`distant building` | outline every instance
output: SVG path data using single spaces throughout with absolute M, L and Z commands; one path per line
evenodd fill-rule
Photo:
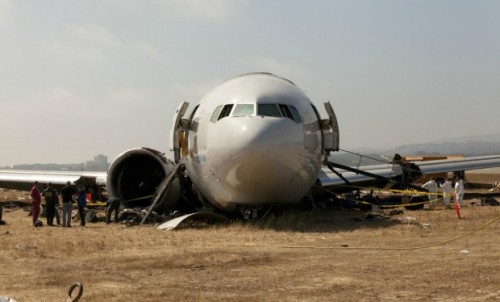
M 94 156 L 94 161 L 87 161 L 85 164 L 85 170 L 90 171 L 105 171 L 108 169 L 109 165 L 107 156 L 101 154 Z
M 107 156 L 105 156 L 101 154 L 94 156 L 94 162 L 98 164 L 98 165 L 102 167 L 106 167 L 106 170 L 109 165 Z

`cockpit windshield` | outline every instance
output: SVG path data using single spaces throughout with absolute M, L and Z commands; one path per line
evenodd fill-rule
M 282 115 L 277 105 L 278 104 L 258 104 L 258 110 L 257 115 L 262 116 L 281 117 Z
M 254 104 L 237 104 L 231 115 L 232 116 L 239 116 L 254 115 Z
M 211 117 L 210 122 L 216 122 L 221 119 L 228 116 L 238 117 L 245 116 L 259 116 L 280 117 L 278 118 L 285 117 L 291 119 L 297 123 L 301 123 L 301 118 L 298 110 L 294 106 L 285 104 L 257 104 L 257 112 L 255 112 L 255 104 L 229 104 L 217 106 L 214 111 Z

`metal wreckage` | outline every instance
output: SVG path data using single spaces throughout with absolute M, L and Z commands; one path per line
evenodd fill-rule
M 160 187 L 164 190 L 151 195 L 146 190 L 141 194 L 148 194 L 146 198 L 140 196 L 137 190 L 127 190 L 115 187 L 110 188 L 114 193 L 123 197 L 126 207 L 120 212 L 118 220 L 129 226 L 147 223 L 159 225 L 159 229 L 173 229 L 179 226 L 184 222 L 188 222 L 190 226 L 195 226 L 210 223 L 228 222 L 232 219 L 255 220 L 262 219 L 281 212 L 286 208 L 309 210 L 313 208 L 335 209 L 333 208 L 356 209 L 364 211 L 370 211 L 386 208 L 390 210 L 396 208 L 403 207 L 407 210 L 419 210 L 429 203 L 428 191 L 413 183 L 424 175 L 421 170 L 427 162 L 420 167 L 413 163 L 402 161 L 400 156 L 396 155 L 391 163 L 379 165 L 354 168 L 328 161 L 324 163 L 327 168 L 321 171 L 327 176 L 320 176 L 308 195 L 299 203 L 291 205 L 269 206 L 259 208 L 254 211 L 244 211 L 232 214 L 222 211 L 204 200 L 197 191 L 189 177 L 184 165 L 180 164 L 176 165 L 165 158 L 163 160 L 171 169 L 164 182 Z M 332 177 L 325 174 L 335 173 L 343 180 L 342 184 L 336 183 L 327 191 L 323 187 Z M 113 165 L 110 169 L 111 179 L 120 175 L 121 184 L 127 183 L 128 175 L 116 171 Z M 498 201 L 490 196 L 482 199 L 481 203 L 476 205 L 499 205 Z M 391 193 L 382 197 L 376 194 L 380 188 Z M 89 212 L 88 216 L 89 221 L 97 221 L 95 213 Z M 393 210 L 388 214 L 393 215 L 403 212 L 398 210 Z M 120 163 L 119 167 L 127 164 L 118 159 L 115 163 Z M 461 165 L 471 159 L 460 159 Z M 435 170 L 427 168 L 427 175 Z M 127 154 L 127 161 L 132 160 L 131 155 Z M 347 177 L 353 179 L 354 175 L 355 182 L 350 181 Z M 438 183 L 445 180 L 438 178 Z M 142 155 L 144 150 L 137 151 Z M 148 178 L 142 175 L 140 179 Z

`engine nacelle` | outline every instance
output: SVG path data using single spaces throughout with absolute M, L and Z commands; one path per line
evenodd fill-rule
M 152 149 L 144 148 L 137 148 L 128 150 L 119 155 L 112 163 L 108 170 L 107 183 L 107 188 L 109 196 L 118 197 L 126 207 L 147 207 L 151 205 L 158 192 L 158 188 L 161 183 L 169 174 L 175 166 L 173 162 L 165 158 L 161 152 Z M 156 204 L 154 210 L 158 212 L 162 212 L 174 209 L 180 197 L 180 187 L 178 178 L 174 178 L 172 182 Z

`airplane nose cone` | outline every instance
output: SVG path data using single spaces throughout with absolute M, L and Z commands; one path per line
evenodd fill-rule
M 281 202 L 286 203 L 299 200 L 307 191 L 311 184 L 304 181 L 304 161 L 302 157 L 304 149 L 303 144 L 303 133 L 300 125 L 286 119 L 266 119 L 259 117 L 249 117 L 244 123 L 234 124 L 227 133 L 227 148 L 230 164 L 226 165 L 228 169 L 224 173 L 227 186 L 245 194 L 239 194 L 241 199 L 238 203 L 251 205 L 256 204 Z
M 300 128 L 294 123 L 284 119 L 267 120 L 259 117 L 253 117 L 250 122 L 241 123 L 233 126 L 228 134 L 228 149 L 230 158 L 234 163 L 249 162 L 257 164 L 254 168 L 262 171 L 268 160 L 276 164 L 285 153 L 292 152 L 297 152 L 302 146 L 302 133 Z

